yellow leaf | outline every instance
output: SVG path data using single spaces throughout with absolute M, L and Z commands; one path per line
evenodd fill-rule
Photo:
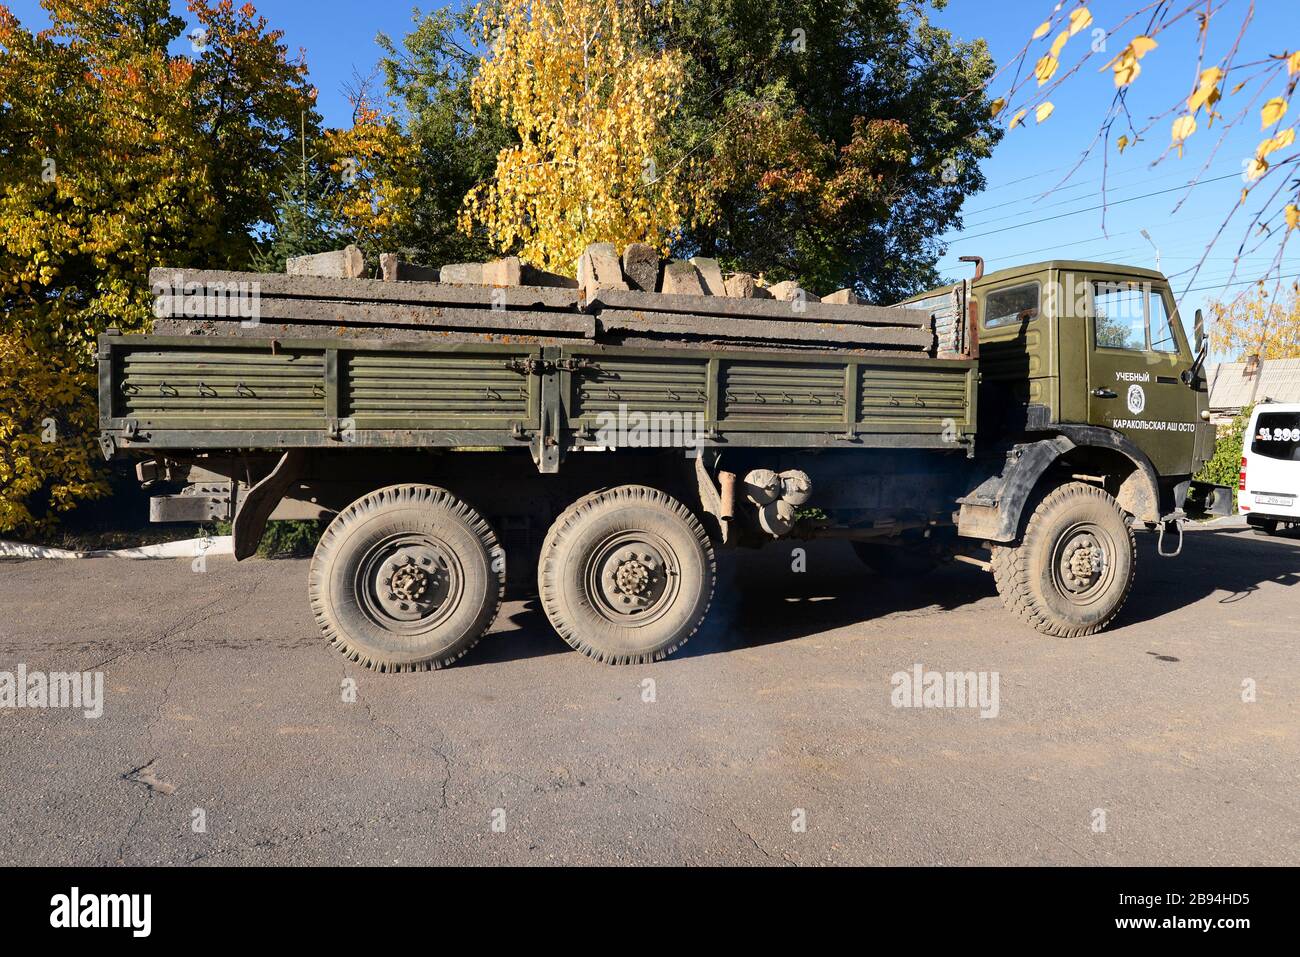
M 1174 143 L 1182 143 L 1196 131 L 1197 125 L 1195 118 L 1190 115 L 1184 115 L 1175 119 L 1172 126 L 1172 138 Z
M 1262 159 L 1274 152 L 1291 145 L 1295 139 L 1295 128 L 1289 128 L 1280 132 L 1275 136 L 1261 142 L 1257 148 L 1257 157 Z
M 1063 30 L 1055 37 L 1050 50 L 1052 56 L 1058 58 L 1064 46 L 1071 34 L 1068 30 Z
M 1071 12 L 1069 16 L 1069 34 L 1072 36 L 1089 26 L 1093 20 L 1091 13 L 1084 7 L 1079 7 Z
M 1022 123 L 1024 117 L 1027 111 L 1026 109 L 1021 109 L 1014 115 L 1008 125 L 1008 128 L 1014 128 Z
M 1117 88 L 1124 88 L 1133 82 L 1141 72 L 1141 68 L 1135 56 L 1130 52 L 1125 51 L 1114 62 L 1114 83 Z
M 1202 71 L 1198 83 L 1198 88 L 1188 100 L 1188 109 L 1194 112 L 1208 101 L 1212 106 L 1217 97 L 1217 87 L 1224 75 L 1221 69 L 1215 67 Z
M 1006 103 L 1004 98 L 999 97 L 992 102 L 990 108 L 990 114 L 992 118 L 996 118 L 1005 107 Z
M 1287 109 L 1287 103 L 1282 97 L 1275 97 L 1266 102 L 1261 110 L 1262 128 L 1266 127 L 1275 123 L 1284 115 Z
M 1051 26 L 1049 21 L 1043 21 L 1035 30 L 1032 36 L 1034 40 L 1040 39 L 1050 31 Z
M 1035 113 L 1037 123 L 1042 123 L 1054 112 L 1054 105 L 1050 102 L 1044 102 L 1037 107 Z
M 1129 45 L 1136 57 L 1140 59 L 1148 52 L 1158 46 L 1157 42 L 1145 35 L 1139 35 L 1133 39 Z
M 1055 56 L 1048 54 L 1039 59 L 1035 67 L 1035 76 L 1037 77 L 1039 86 L 1044 85 L 1055 73 L 1059 64 Z
M 1297 228 L 1300 224 L 1300 208 L 1293 204 L 1288 204 L 1285 208 L 1285 215 L 1288 230 Z
M 1117 146 L 1121 154 L 1127 146 L 1130 145 L 1127 135 L 1121 135 L 1117 141 Z
M 1263 176 L 1270 167 L 1266 160 L 1256 157 L 1248 162 L 1245 172 L 1245 177 L 1248 182 L 1254 182 Z
M 1300 73 L 1300 49 L 1290 54 L 1287 60 L 1287 68 L 1289 77 Z

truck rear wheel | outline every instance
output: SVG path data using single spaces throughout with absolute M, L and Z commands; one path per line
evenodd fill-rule
M 629 484 L 584 497 L 557 519 L 543 543 L 538 572 L 539 591 L 544 611 L 558 634 L 570 645 L 589 657 L 611 664 L 643 663 L 662 659 L 680 647 L 701 625 L 711 601 L 716 567 L 712 547 L 703 526 L 689 509 L 662 491 Z
M 1021 543 L 1015 546 L 993 545 L 992 565 L 999 594 L 1009 611 L 1043 634 L 1061 637 L 1089 636 L 1105 628 L 1120 611 L 1131 589 L 1136 567 L 1136 545 L 1131 528 L 1114 498 L 1101 488 L 1075 481 L 1054 489 L 1039 501 L 1029 520 Z
M 444 489 L 426 485 L 396 485 L 372 492 L 347 507 L 329 524 L 315 552 L 308 577 L 311 607 L 324 636 L 349 658 L 375 670 L 387 672 L 429 670 L 449 665 L 468 651 L 489 628 L 499 609 L 505 581 L 505 557 L 490 526 L 474 509 Z

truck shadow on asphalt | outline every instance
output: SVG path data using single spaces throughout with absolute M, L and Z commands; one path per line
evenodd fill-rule
M 903 580 L 882 578 L 863 567 L 842 541 L 776 545 L 759 552 L 720 553 L 718 578 L 711 612 L 703 627 L 674 657 L 697 657 L 795 640 L 886 617 L 895 621 L 932 616 L 985 601 L 991 602 L 989 627 L 1022 627 L 1002 610 L 991 575 L 973 566 L 952 563 L 924 577 Z M 1300 534 L 1263 537 L 1247 529 L 1199 530 L 1187 534 L 1181 556 L 1171 559 L 1157 557 L 1154 534 L 1138 533 L 1138 571 L 1133 590 L 1114 627 L 1136 626 L 1210 597 L 1223 605 L 1246 601 L 1266 583 L 1288 587 L 1300 584 Z M 508 619 L 519 628 L 492 636 L 468 656 L 464 664 L 481 664 L 569 651 L 550 628 L 535 598 Z M 803 563 L 792 550 L 805 549 Z

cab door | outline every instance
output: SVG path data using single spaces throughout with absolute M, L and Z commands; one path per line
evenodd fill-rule
M 1162 476 L 1192 473 L 1197 419 L 1197 394 L 1179 376 L 1192 365 L 1193 358 L 1175 312 L 1172 296 L 1165 283 L 1129 277 L 1089 276 L 1087 280 L 1089 309 L 1088 402 L 1088 423 L 1118 431 L 1146 453 Z

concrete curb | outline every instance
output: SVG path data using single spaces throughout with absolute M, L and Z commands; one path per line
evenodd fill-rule
M 221 536 L 208 539 L 191 539 L 125 549 L 78 551 L 0 540 L 0 558 L 55 559 L 117 558 L 132 559 L 151 559 L 192 558 L 204 556 L 233 554 L 233 536 Z

